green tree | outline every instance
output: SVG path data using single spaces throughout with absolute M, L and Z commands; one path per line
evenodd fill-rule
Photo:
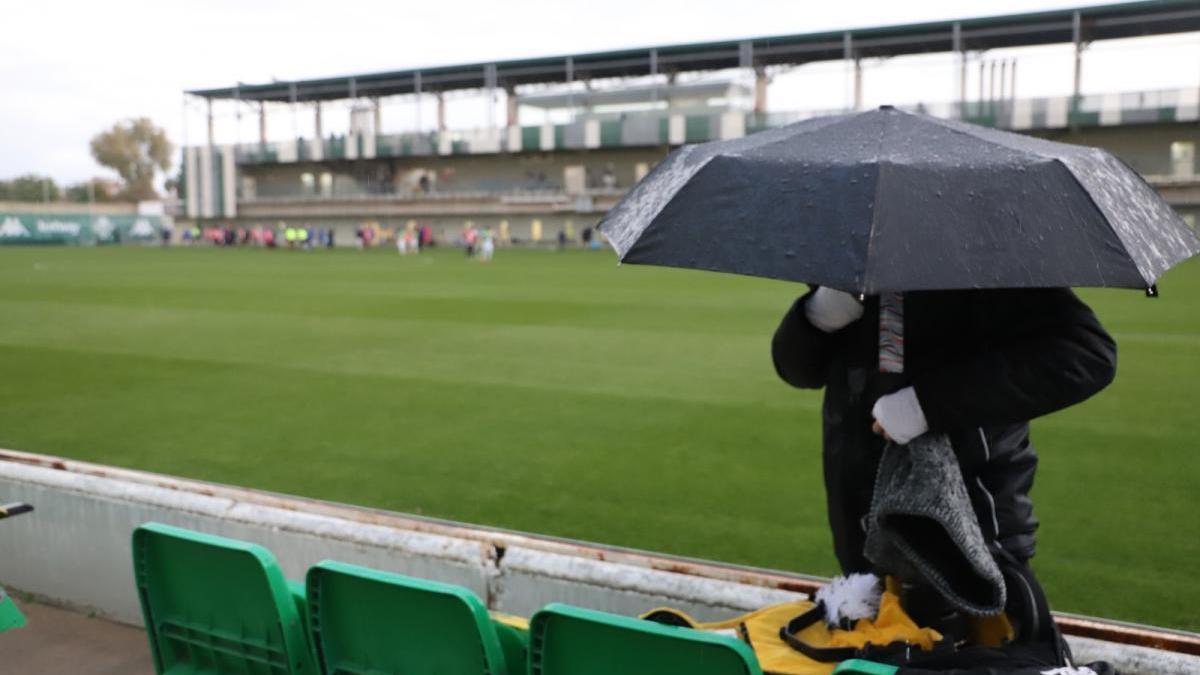
M 182 200 L 186 200 L 186 183 L 183 164 L 179 163 L 177 171 L 174 176 L 167 179 L 164 183 L 164 189 L 169 192 L 174 190 L 178 198 Z
M 123 198 L 133 201 L 155 199 L 158 195 L 154 185 L 158 171 L 167 171 L 170 166 L 172 146 L 164 131 L 156 126 L 147 118 L 138 118 L 116 123 L 112 128 L 97 135 L 91 141 L 92 155 L 98 163 L 114 170 L 124 181 Z
M 56 201 L 59 197 L 59 189 L 54 180 L 48 177 L 28 174 L 6 181 L 0 181 L 0 201 L 40 202 L 45 201 Z
M 94 178 L 90 180 L 67 186 L 64 191 L 65 199 L 70 202 L 81 203 L 88 203 L 94 200 L 95 203 L 113 202 L 109 187 L 110 181 Z M 89 192 L 89 184 L 92 188 Z

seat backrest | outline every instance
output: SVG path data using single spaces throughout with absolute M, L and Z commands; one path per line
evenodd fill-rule
M 467 588 L 428 581 L 334 561 L 325 561 L 309 569 L 306 584 L 310 611 L 311 637 L 319 665 L 325 673 L 381 675 L 436 672 L 440 675 L 508 675 L 501 646 L 484 603 Z
M 669 675 L 675 673 L 683 675 L 762 675 L 752 649 L 735 638 L 689 628 L 669 626 L 643 620 L 559 604 L 550 604 L 534 615 L 530 628 L 530 675 Z
M 176 675 L 194 674 L 316 675 L 303 625 L 286 581 L 273 555 L 262 546 L 155 523 L 147 523 L 135 529 L 132 540 L 135 579 L 157 673 Z

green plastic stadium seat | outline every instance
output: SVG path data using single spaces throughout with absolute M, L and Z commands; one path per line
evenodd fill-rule
M 440 675 L 520 675 L 523 671 L 525 641 L 518 631 L 507 625 L 493 622 L 483 602 L 468 589 L 327 560 L 309 569 L 307 582 L 312 641 L 322 672 L 341 675 L 386 675 L 416 673 L 436 673 Z
M 669 626 L 642 620 L 559 604 L 550 604 L 532 617 L 530 631 L 530 675 L 672 675 L 761 675 L 761 670 L 749 646 L 734 638 L 688 628 Z
M 293 591 L 272 554 L 261 546 L 155 523 L 146 523 L 133 532 L 133 555 L 135 578 L 156 670 L 163 675 L 313 675 L 317 674 Z

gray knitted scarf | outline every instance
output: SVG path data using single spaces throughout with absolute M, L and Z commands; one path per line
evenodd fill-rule
M 955 607 L 971 615 L 988 616 L 1000 613 L 1005 606 L 1005 586 L 1002 575 L 985 542 L 963 480 L 958 462 L 948 438 L 941 434 L 925 434 L 906 445 L 888 444 L 880 461 L 867 527 L 864 555 L 882 571 L 908 580 L 918 575 Z

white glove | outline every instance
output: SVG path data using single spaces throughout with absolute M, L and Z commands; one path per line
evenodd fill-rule
M 823 332 L 831 333 L 848 325 L 862 316 L 864 307 L 853 296 L 846 292 L 826 287 L 819 287 L 808 299 L 805 304 L 805 316 L 811 324 Z
M 891 439 L 900 445 L 904 445 L 928 431 L 928 424 L 913 387 L 909 386 L 894 393 L 880 397 L 873 406 L 872 415 Z

